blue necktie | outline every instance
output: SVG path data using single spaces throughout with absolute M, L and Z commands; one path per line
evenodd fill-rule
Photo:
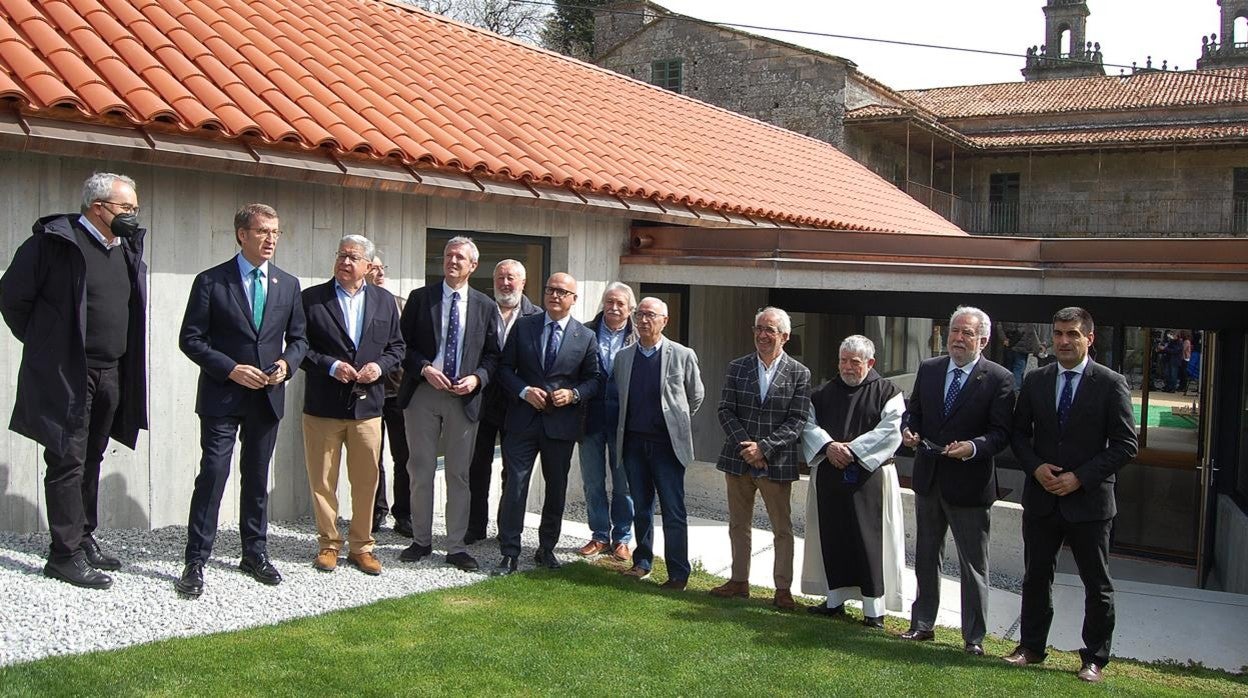
M 1057 414 L 1060 428 L 1064 429 L 1069 413 L 1073 399 L 1073 379 L 1076 374 L 1074 370 L 1068 370 L 1063 372 L 1064 382 L 1057 409 Z
M 251 294 L 252 318 L 254 327 L 257 331 L 261 328 L 267 294 L 263 276 L 261 269 L 257 267 L 253 269 L 252 275 Z
M 460 323 L 458 304 L 459 296 L 458 292 L 453 292 L 451 297 L 443 364 L 443 373 L 451 381 L 456 381 L 458 338 Z
M 553 367 L 557 353 L 559 348 L 562 329 L 557 322 L 551 321 L 548 325 L 550 329 L 548 335 L 544 357 L 543 366 L 544 372 L 549 374 Z
M 960 368 L 953 371 L 953 376 L 944 400 L 943 410 L 943 414 L 947 416 L 951 410 L 953 405 L 960 390 L 963 372 Z

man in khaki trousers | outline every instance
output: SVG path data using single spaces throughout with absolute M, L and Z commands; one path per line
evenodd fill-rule
M 302 291 L 302 300 L 307 321 L 308 351 L 301 366 L 307 373 L 303 422 L 306 462 L 320 547 L 313 564 L 320 571 L 331 572 L 336 568 L 343 541 L 336 522 L 338 511 L 337 486 L 343 446 L 347 451 L 347 474 L 351 489 L 352 511 L 347 536 L 348 562 L 366 574 L 378 575 L 382 566 L 373 551 L 372 514 L 377 485 L 385 388 L 382 378 L 402 361 L 405 348 L 400 329 L 398 308 L 389 292 L 364 282 L 375 251 L 373 243 L 361 235 L 346 235 L 339 243 L 332 280 Z

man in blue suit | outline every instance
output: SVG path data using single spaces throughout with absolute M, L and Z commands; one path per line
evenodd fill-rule
M 576 442 L 582 437 L 585 417 L 584 405 L 602 389 L 595 334 L 569 315 L 577 297 L 575 279 L 567 273 L 554 273 L 544 287 L 545 314 L 520 317 L 506 343 L 498 378 L 505 394 L 512 400 L 506 415 L 503 454 L 508 471 L 499 520 L 501 559 L 494 572 L 505 575 L 516 571 L 530 478 L 536 457 L 540 454 L 546 489 L 535 562 L 552 570 L 561 566 L 552 551 L 560 536 L 571 457 Z
M 236 437 L 241 440 L 240 476 L 241 480 L 240 526 L 242 557 L 239 568 L 264 584 L 277 585 L 283 579 L 267 555 L 267 480 L 280 420 L 284 412 L 284 385 L 306 353 L 305 320 L 298 280 L 270 262 L 282 233 L 276 211 L 265 204 L 250 204 L 237 211 L 233 221 L 240 252 L 226 262 L 200 273 L 194 280 L 180 333 L 179 348 L 201 368 L 195 412 L 200 416 L 202 457 L 190 505 L 184 573 L 174 587 L 183 595 L 197 597 L 204 591 L 203 570 L 215 540 L 219 508 L 230 469 Z

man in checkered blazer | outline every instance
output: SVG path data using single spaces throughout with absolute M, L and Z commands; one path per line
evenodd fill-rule
M 752 518 L 756 491 L 763 498 L 775 539 L 774 579 L 776 590 L 773 603 L 784 610 L 795 607 L 791 592 L 794 542 L 792 534 L 790 496 L 792 483 L 798 479 L 799 438 L 810 409 L 810 370 L 783 352 L 791 330 L 790 316 L 780 308 L 767 307 L 757 313 L 752 327 L 756 352 L 730 362 L 717 414 L 727 438 L 716 467 L 725 473 L 733 563 L 731 579 L 711 592 L 719 597 L 748 597 Z

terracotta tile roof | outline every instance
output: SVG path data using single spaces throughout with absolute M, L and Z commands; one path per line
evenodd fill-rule
M 971 142 L 986 148 L 1002 148 L 1016 146 L 1061 146 L 1084 145 L 1190 143 L 1205 141 L 1224 141 L 1230 139 L 1248 139 L 1248 123 L 1227 123 L 1229 124 L 1172 125 L 1046 130 L 969 136 Z
M 58 106 L 72 106 L 88 121 L 119 117 L 148 129 L 170 128 L 197 135 L 325 150 L 346 157 L 394 159 L 422 168 L 449 168 L 489 178 L 564 186 L 582 192 L 667 202 L 798 225 L 867 230 L 962 234 L 960 230 L 831 146 L 560 56 L 404 6 L 363 0 L 0 0 L 0 97 L 14 100 L 25 112 L 56 119 Z
M 1190 106 L 1241 105 L 1248 102 L 1248 68 L 1229 68 L 1216 70 L 1142 73 L 1126 76 L 1109 76 L 964 86 L 903 91 L 905 97 L 943 119 L 992 116 L 1098 111 L 1129 110 Z
M 864 119 L 893 116 L 899 116 L 904 115 L 912 111 L 902 107 L 876 104 L 872 104 L 847 111 L 845 115 L 846 120 Z

